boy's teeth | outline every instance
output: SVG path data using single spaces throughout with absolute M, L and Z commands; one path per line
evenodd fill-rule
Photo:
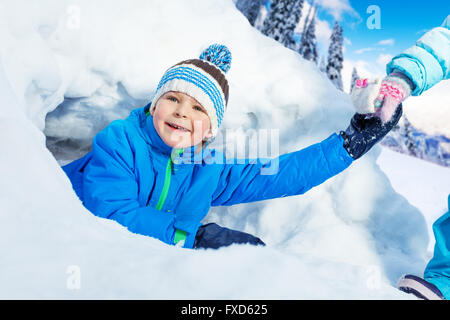
M 173 124 L 170 124 L 171 126 L 177 129 L 185 131 L 189 131 L 188 130 Z

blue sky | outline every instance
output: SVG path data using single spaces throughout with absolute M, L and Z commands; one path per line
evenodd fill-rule
M 345 68 L 346 78 L 351 71 L 347 70 L 355 65 L 359 72 L 366 76 L 381 75 L 387 62 L 394 56 L 412 45 L 427 31 L 435 27 L 440 26 L 450 12 L 450 0 L 335 0 L 314 0 L 318 5 L 318 25 L 316 25 L 316 33 L 321 54 L 325 55 L 328 48 L 327 35 L 337 19 L 343 27 L 345 42 L 344 58 L 346 62 Z M 373 5 L 379 7 L 379 29 L 368 29 L 367 20 L 373 15 L 373 11 L 367 12 L 368 8 Z M 308 10 L 303 10 L 302 16 L 306 16 Z M 311 5 L 313 0 L 304 0 Z M 304 7 L 310 7 L 307 3 Z
M 383 52 L 394 55 L 413 45 L 415 41 L 427 31 L 442 24 L 446 16 L 450 14 L 450 1 L 438 0 L 396 0 L 392 1 L 384 0 L 349 0 L 348 3 L 355 12 L 347 11 L 341 13 L 341 23 L 344 28 L 344 36 L 351 41 L 351 44 L 346 44 L 347 48 L 346 52 L 349 57 L 355 59 L 358 53 L 366 55 L 370 58 L 375 58 L 378 54 Z M 366 24 L 373 11 L 367 14 L 367 8 L 372 5 L 379 6 L 380 12 L 380 29 L 369 29 Z M 319 17 L 331 22 L 334 18 L 325 7 L 319 14 Z M 371 51 L 364 51 L 360 53 L 361 49 L 371 48 Z M 336 2 L 328 0 L 329 3 Z

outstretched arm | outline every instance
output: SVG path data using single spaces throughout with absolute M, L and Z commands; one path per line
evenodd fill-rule
M 413 82 L 414 86 L 413 90 L 411 94 L 414 96 L 420 95 L 423 91 L 427 90 L 443 79 L 449 79 L 450 75 L 450 16 L 448 16 L 442 26 L 434 28 L 421 37 L 414 45 L 392 59 L 392 60 L 387 66 L 387 73 L 388 75 L 395 71 L 399 71 L 407 76 Z
M 285 154 L 273 159 L 264 161 L 260 159 L 255 163 L 251 163 L 247 158 L 246 164 L 226 164 L 221 174 L 217 188 L 213 194 L 212 206 L 230 205 L 302 194 L 346 169 L 353 161 L 358 159 L 368 152 L 373 146 L 383 139 L 386 135 L 400 120 L 402 113 L 402 105 L 400 104 L 395 111 L 391 120 L 384 123 L 377 117 L 373 115 L 364 115 L 356 113 L 352 118 L 349 125 L 345 131 L 341 131 L 339 135 L 333 134 L 323 141 L 301 150 Z
M 340 135 L 334 134 L 323 141 L 301 150 L 285 154 L 270 160 L 257 159 L 257 161 L 246 160 L 246 164 L 225 164 L 216 190 L 213 195 L 211 206 L 230 205 L 302 194 L 344 170 L 351 164 L 353 160 L 343 146 L 343 139 Z
M 411 95 L 418 96 L 442 80 L 450 78 L 450 16 L 448 16 L 441 27 L 434 28 L 419 39 L 414 45 L 392 59 L 387 65 L 386 71 L 388 75 L 383 80 L 378 95 L 375 100 L 376 115 L 385 123 L 390 120 L 398 105 Z

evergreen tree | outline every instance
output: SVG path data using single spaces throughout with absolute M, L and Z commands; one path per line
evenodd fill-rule
M 330 39 L 330 44 L 328 52 L 328 57 L 326 71 L 328 77 L 335 85 L 338 89 L 343 90 L 342 79 L 341 71 L 343 67 L 343 54 L 342 50 L 343 42 L 343 30 L 341 26 L 336 22 L 335 23 Z
M 412 126 L 409 120 L 407 119 L 406 114 L 403 114 L 403 125 L 401 128 L 400 132 L 403 137 L 405 146 L 406 146 L 408 153 L 413 156 L 417 156 L 416 147 L 416 143 L 414 139 Z
M 319 61 L 319 70 L 324 73 L 326 73 L 326 67 L 327 65 L 326 58 L 323 56 L 322 55 Z
M 314 7 L 314 11 L 312 16 L 309 21 L 310 12 L 305 20 L 305 24 L 299 49 L 299 53 L 307 60 L 311 61 L 317 64 L 318 60 L 317 43 L 315 33 L 315 23 L 316 7 Z
M 271 4 L 270 10 L 264 22 L 262 29 L 262 33 L 274 39 L 289 48 L 295 50 L 296 44 L 293 34 L 297 24 L 300 19 L 304 0 L 274 0 Z
M 359 75 L 358 75 L 356 67 L 353 67 L 351 78 L 350 91 L 351 92 L 354 86 L 356 81 L 359 77 Z
M 304 35 L 306 28 L 307 30 L 309 20 L 311 15 L 312 6 L 311 5 L 308 11 L 308 13 L 305 19 L 303 28 L 302 31 Z
M 284 40 L 283 45 L 293 50 L 296 50 L 298 45 L 296 40 L 294 38 L 294 32 L 301 17 L 304 1 L 305 0 L 292 0 L 293 4 L 292 7 L 292 11 L 288 15 L 288 19 L 286 22 L 286 35 Z
M 237 9 L 241 11 L 246 17 L 249 21 L 252 26 L 255 26 L 255 23 L 260 11 L 262 3 L 262 0 L 237 0 L 236 5 Z
M 262 5 L 261 5 L 259 13 L 255 22 L 254 27 L 261 32 L 262 32 L 263 25 L 265 20 L 267 16 L 269 11 L 267 7 L 266 6 L 266 2 L 270 0 L 262 0 Z
M 302 37 L 299 45 L 297 50 L 303 57 L 302 50 L 303 52 L 302 43 L 304 40 L 305 34 L 308 27 L 308 23 L 310 18 L 312 7 L 311 5 L 310 8 L 308 11 L 308 13 L 304 21 L 304 25 L 302 31 Z

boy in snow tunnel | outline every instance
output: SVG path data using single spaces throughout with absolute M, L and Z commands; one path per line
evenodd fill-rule
M 384 123 L 378 116 L 355 114 L 348 129 L 339 134 L 333 133 L 325 140 L 301 150 L 281 155 L 273 159 L 245 159 L 245 163 L 224 158 L 224 154 L 207 146 L 217 134 L 226 110 L 229 94 L 229 88 L 226 74 L 231 65 L 231 53 L 225 45 L 213 44 L 201 53 L 200 58 L 182 61 L 169 68 L 162 77 L 151 101 L 144 107 L 133 110 L 126 120 L 115 120 L 94 137 L 91 151 L 83 157 L 63 167 L 70 179 L 76 193 L 86 208 L 97 216 L 115 220 L 133 232 L 153 237 L 171 245 L 181 245 L 186 248 L 217 248 L 236 243 L 264 244 L 260 239 L 249 234 L 219 226 L 214 223 L 202 225 L 201 221 L 208 213 L 211 206 L 224 206 L 302 194 L 346 169 L 354 160 L 359 158 L 388 133 L 400 119 L 402 109 L 400 105 L 391 120 Z
M 156 238 L 168 244 L 192 248 L 218 248 L 237 243 L 245 244 L 265 245 L 259 238 L 243 232 L 222 227 L 214 223 L 202 225 L 201 221 L 208 213 L 211 206 L 226 206 L 302 194 L 341 172 L 367 152 L 397 124 L 402 114 L 402 101 L 411 94 L 419 94 L 438 81 L 438 77 L 413 78 L 422 74 L 409 74 L 405 69 L 393 67 L 383 82 L 377 99 L 378 107 L 376 112 L 369 114 L 355 114 L 346 130 L 331 134 L 327 139 L 298 151 L 287 153 L 273 159 L 248 159 L 243 163 L 226 159 L 221 152 L 207 147 L 217 134 L 224 117 L 229 97 L 229 88 L 226 74 L 231 65 L 231 53 L 225 45 L 213 44 L 203 51 L 199 58 L 182 61 L 169 68 L 162 77 L 151 101 L 144 107 L 133 110 L 126 119 L 114 121 L 94 137 L 91 151 L 83 157 L 63 167 L 70 180 L 77 195 L 87 209 L 97 216 L 115 220 L 133 232 Z M 448 78 L 448 68 L 439 78 Z

